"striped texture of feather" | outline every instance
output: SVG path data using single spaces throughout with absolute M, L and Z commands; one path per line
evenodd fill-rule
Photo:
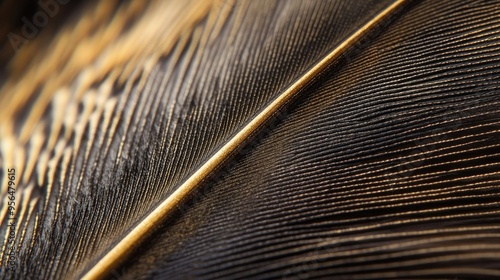
M 184 12 L 188 5 L 170 7 L 166 1 L 152 1 L 143 7 L 126 6 L 111 15 L 110 27 L 99 32 L 117 32 L 116 41 L 96 49 L 87 65 L 82 63 L 83 46 L 57 60 L 53 53 L 39 67 L 67 61 L 69 72 L 62 75 L 45 72 L 32 79 L 34 84 L 41 83 L 39 88 L 22 81 L 13 88 L 31 97 L 12 109 L 16 127 L 10 127 L 11 123 L 2 123 L 1 147 L 2 167 L 15 166 L 20 175 L 17 198 L 19 202 L 17 240 L 20 270 L 17 275 L 3 274 L 3 277 L 57 279 L 78 277 L 163 198 L 168 195 L 205 160 L 258 111 L 328 52 L 387 5 L 391 1 L 239 1 L 232 4 L 224 1 L 207 1 L 192 9 L 195 20 L 191 22 L 175 18 L 185 25 L 172 27 L 164 14 L 172 7 Z M 8 235 L 6 207 L 3 203 L 0 236 Z M 132 28 L 122 25 L 138 8 L 144 15 L 133 18 Z M 85 40 L 92 35 L 83 32 L 81 43 L 91 49 L 93 42 Z M 153 48 L 135 39 L 140 34 Z M 150 32 L 141 35 L 139 27 Z M 136 57 L 134 51 L 145 56 Z M 197 10 L 206 11 L 198 15 Z M 3 90 L 9 89 L 7 82 Z
M 322 78 L 301 93 L 301 97 L 287 108 L 277 122 L 267 129 L 219 174 L 215 175 L 191 203 L 170 220 L 121 268 L 112 273 L 119 279 L 315 279 L 500 279 L 500 1 L 418 1 L 378 36 L 365 40 L 365 48 L 341 61 Z

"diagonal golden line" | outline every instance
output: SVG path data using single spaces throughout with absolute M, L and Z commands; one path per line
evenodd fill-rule
M 255 132 L 281 108 L 291 100 L 299 91 L 305 87 L 316 77 L 379 23 L 390 15 L 409 0 L 396 0 L 395 2 L 383 10 L 344 41 L 282 93 L 247 124 L 215 154 L 209 159 L 172 194 L 168 197 L 148 215 L 131 231 L 117 244 L 106 254 L 84 275 L 82 279 L 99 279 L 104 277 L 117 265 L 141 242 L 145 239 L 162 220 L 170 214 L 175 211 L 176 207 L 180 203 L 197 189 L 208 175 L 215 171 L 229 157 Z

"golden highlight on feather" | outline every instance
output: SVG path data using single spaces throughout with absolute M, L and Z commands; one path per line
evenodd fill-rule
M 185 199 L 189 197 L 201 183 L 236 151 L 274 114 L 285 105 L 292 100 L 299 91 L 305 87 L 368 32 L 378 24 L 404 5 L 408 1 L 404 0 L 397 0 L 381 12 L 371 20 L 360 28 L 336 48 L 329 53 L 313 67 L 282 93 L 247 124 L 205 163 L 166 199 L 147 216 L 95 264 L 81 279 L 100 279 L 109 274 L 111 270 L 121 263 L 126 256 L 132 252 L 151 232 L 156 226 L 170 214 L 177 209 L 178 204 L 183 203 Z
M 8 250 L 18 251 L 22 277 L 97 279 L 124 272 L 126 277 L 222 278 L 289 277 L 305 264 L 314 264 L 310 275 L 376 279 L 380 278 L 467 275 L 499 276 L 498 218 L 498 115 L 498 35 L 495 2 L 479 1 L 467 6 L 457 3 L 406 0 L 338 1 L 167 0 L 127 1 L 111 0 L 86 3 L 83 12 L 56 31 L 52 39 L 33 38 L 12 61 L 0 86 L 0 104 L 9 104 L 0 111 L 0 225 L 0 266 L 9 260 Z M 16 168 L 15 213 L 8 206 L 12 200 L 5 169 Z M 11 242 L 9 220 L 15 215 L 15 242 Z
M 0 104 L 8 104 L 0 112 L 0 167 L 15 167 L 17 174 L 15 184 L 29 186 L 17 189 L 16 198 L 17 235 L 26 233 L 27 221 L 34 215 L 37 221 L 39 214 L 33 211 L 40 198 L 33 192 L 35 184 L 53 186 L 56 169 L 71 170 L 75 167 L 67 164 L 57 167 L 57 163 L 63 158 L 68 163 L 71 156 L 75 157 L 87 126 L 93 131 L 90 137 L 95 137 L 97 124 L 102 116 L 113 134 L 120 116 L 112 114 L 116 106 L 125 106 L 110 95 L 114 84 L 125 84 L 126 96 L 131 90 L 131 86 L 136 80 L 146 78 L 154 64 L 163 56 L 171 53 L 176 43 L 192 31 L 201 20 L 208 19 L 211 25 L 219 24 L 224 18 L 216 15 L 227 13 L 228 5 L 217 5 L 217 0 L 201 1 L 169 1 L 154 0 L 150 1 L 131 1 L 122 5 L 115 1 L 100 1 L 97 5 L 89 7 L 79 20 L 64 27 L 44 50 L 36 39 L 32 44 L 27 44 L 12 60 L 9 67 L 10 75 L 0 90 Z M 8 218 L 7 176 L 3 176 L 1 192 L 0 224 Z M 0 255 L 0 264 L 5 260 L 4 254 L 8 231 L 1 238 L 4 244 Z M 50 114 L 52 122 L 48 123 L 43 115 Z M 42 209 L 48 210 L 48 196 Z M 84 108 L 80 114 L 77 109 L 80 105 Z M 45 195 L 52 194 L 50 188 Z M 93 84 L 101 84 L 95 89 Z M 87 157 L 91 150 L 87 147 Z M 14 123 L 14 119 L 23 121 Z M 84 179 L 80 174 L 80 183 Z
M 20 143 L 24 144 L 29 138 L 30 134 L 40 117 L 45 113 L 54 93 L 59 89 L 66 86 L 74 87 L 76 91 L 75 98 L 77 102 L 93 83 L 99 82 L 116 69 L 121 69 L 119 81 L 123 83 L 127 79 L 135 79 L 129 74 L 137 67 L 137 76 L 141 75 L 147 65 L 152 65 L 161 56 L 169 53 L 179 37 L 190 30 L 216 8 L 213 1 L 148 1 L 135 1 L 114 11 L 114 6 L 105 1 L 95 7 L 95 12 L 86 12 L 84 17 L 73 26 L 65 28 L 54 40 L 45 53 L 37 55 L 25 72 L 7 81 L 0 91 L 0 103 L 11 105 L 0 113 L 0 132 L 4 135 L 13 133 L 14 129 L 10 120 L 22 110 L 26 110 L 25 105 L 34 98 L 36 106 L 32 107 L 19 136 Z M 12 62 L 12 72 L 17 73 L 16 65 L 24 65 L 27 56 L 20 53 Z M 126 28 L 133 20 L 132 28 Z M 30 48 L 22 51 L 29 52 Z M 101 24 L 107 20 L 108 24 Z

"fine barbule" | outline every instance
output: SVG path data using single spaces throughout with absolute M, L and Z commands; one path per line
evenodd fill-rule
M 0 222 L 0 279 L 471 279 L 495 279 L 500 277 L 500 92 L 500 1 L 371 0 L 367 1 L 236 0 L 58 1 L 24 2 L 30 9 L 13 8 L 10 0 L 5 4 L 13 13 L 3 19 L 0 80 Z

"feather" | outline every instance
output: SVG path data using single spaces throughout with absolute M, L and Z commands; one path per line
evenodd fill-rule
M 499 1 L 291 1 L 183 1 L 150 1 L 143 4 L 94 2 L 79 19 L 57 34 L 46 49 L 24 67 L 21 52 L 15 58 L 0 93 L 1 104 L 12 104 L 0 114 L 0 143 L 2 195 L 0 236 L 8 240 L 8 168 L 16 168 L 15 251 L 18 266 L 15 272 L 2 272 L 3 278 L 63 279 L 105 277 L 145 279 L 328 278 L 342 279 L 433 278 L 500 278 L 499 192 L 500 168 L 499 46 Z M 104 11 L 102 21 L 96 21 L 96 29 L 81 29 L 94 11 Z M 55 51 L 73 33 L 75 47 L 64 53 Z M 62 69 L 61 75 L 40 69 Z M 1 262 L 6 267 L 6 241 Z

